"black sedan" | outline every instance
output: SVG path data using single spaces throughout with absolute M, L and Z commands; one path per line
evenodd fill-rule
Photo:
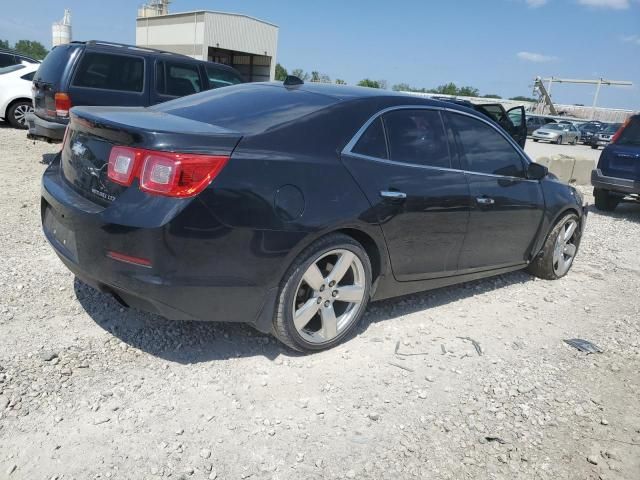
M 332 347 L 352 333 L 369 301 L 450 285 L 525 268 L 538 277 L 557 280 L 569 271 L 579 246 L 586 213 L 579 193 L 532 162 L 498 124 L 463 106 L 371 89 L 314 84 L 298 85 L 269 83 L 239 85 L 189 96 L 149 108 L 74 107 L 62 150 L 43 175 L 42 204 L 43 231 L 59 257 L 79 279 L 115 296 L 121 303 L 170 318 L 246 322 L 273 334 L 295 350 L 312 351 Z

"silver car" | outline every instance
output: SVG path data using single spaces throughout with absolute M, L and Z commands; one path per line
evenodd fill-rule
M 548 124 L 534 131 L 532 137 L 534 142 L 543 141 L 552 142 L 557 144 L 568 143 L 576 145 L 580 138 L 580 132 L 573 124 L 567 123 L 556 123 L 552 124 Z

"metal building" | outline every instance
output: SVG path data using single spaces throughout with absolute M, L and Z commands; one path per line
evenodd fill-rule
M 187 55 L 197 59 L 213 61 L 233 66 L 250 81 L 267 81 L 274 80 L 279 26 L 240 14 L 206 11 L 194 11 L 190 12 L 138 17 L 136 27 L 136 45 L 164 50 Z

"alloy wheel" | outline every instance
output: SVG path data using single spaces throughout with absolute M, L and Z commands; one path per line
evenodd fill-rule
M 559 232 L 554 249 L 553 258 L 553 269 L 555 274 L 560 277 L 566 274 L 571 266 L 577 251 L 577 244 L 576 246 L 578 224 L 576 220 L 570 218 L 563 226 Z
M 27 113 L 33 112 L 33 107 L 29 105 L 25 104 L 19 104 L 14 110 L 13 115 L 17 123 L 22 126 L 26 126 L 26 117 Z
M 365 295 L 366 287 L 365 267 L 359 257 L 348 249 L 335 249 L 324 254 L 312 262 L 304 274 L 297 288 L 293 303 L 293 320 L 297 333 L 308 342 L 316 344 L 325 343 L 335 338 L 348 328 L 356 320 Z

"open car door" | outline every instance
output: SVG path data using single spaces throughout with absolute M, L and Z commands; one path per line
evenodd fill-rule
M 522 148 L 524 148 L 527 134 L 526 127 L 526 120 L 524 107 L 515 107 L 507 111 L 500 103 L 493 104 L 482 104 L 474 105 L 474 109 L 489 117 L 499 124 Z

